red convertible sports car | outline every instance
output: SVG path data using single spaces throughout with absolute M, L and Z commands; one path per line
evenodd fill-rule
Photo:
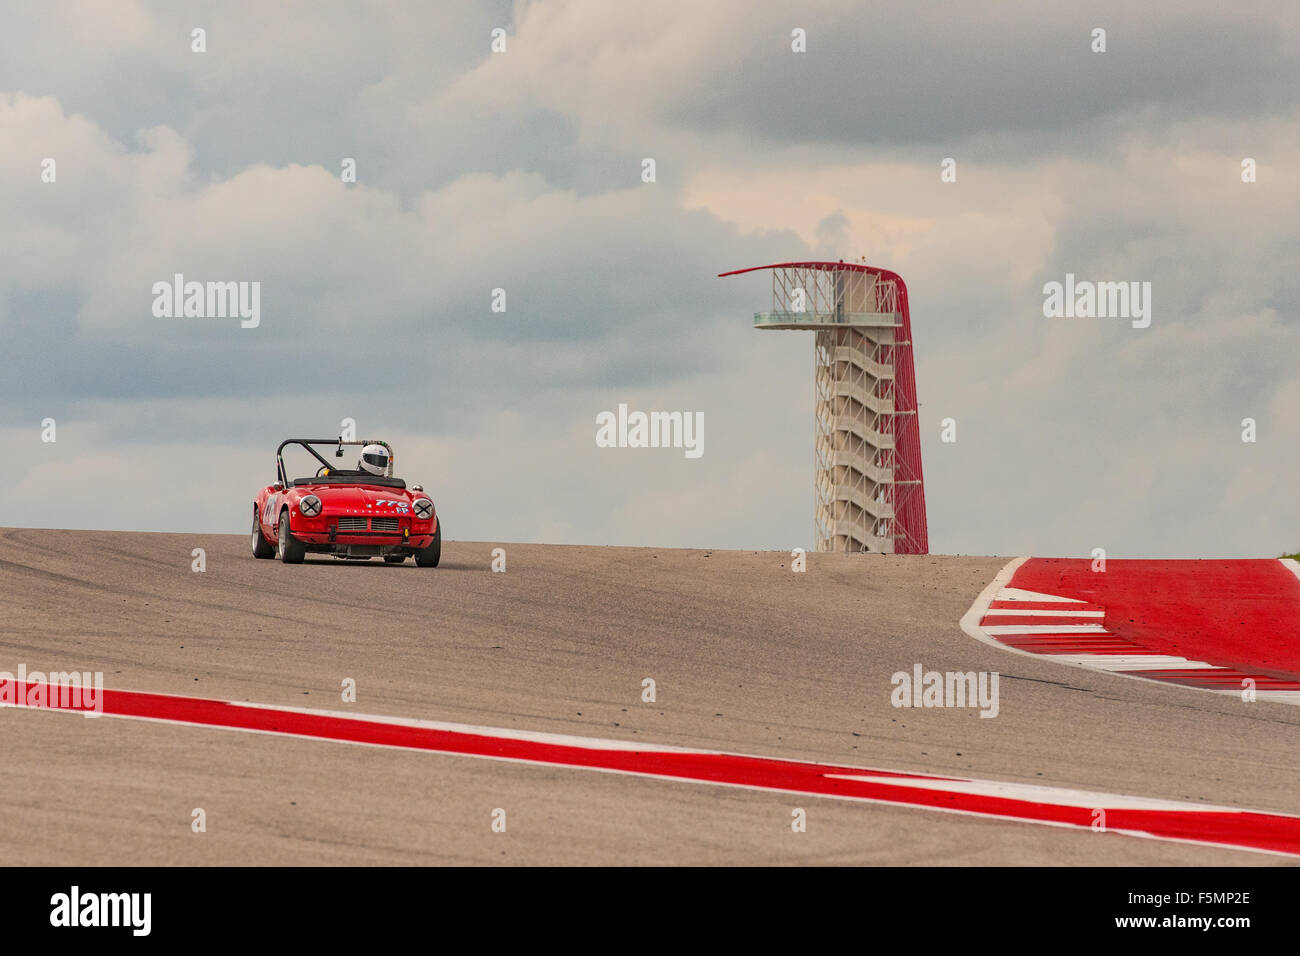
M 300 564 L 308 552 L 330 554 L 342 559 L 366 560 L 379 555 L 386 563 L 400 564 L 410 555 L 420 567 L 436 567 L 440 560 L 441 526 L 432 501 L 418 484 L 408 487 L 402 479 L 393 477 L 393 457 L 390 445 L 382 441 L 345 441 L 341 439 L 286 439 L 277 450 L 277 480 L 259 492 L 253 506 L 251 542 L 255 558 L 278 557 L 283 563 Z M 315 476 L 290 479 L 283 459 L 286 446 L 300 446 L 312 457 Z M 361 446 L 355 469 L 336 468 L 317 449 L 333 450 L 334 458 L 344 458 L 346 446 Z

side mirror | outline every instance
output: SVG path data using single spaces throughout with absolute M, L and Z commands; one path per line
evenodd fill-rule
M 411 486 L 411 490 L 418 492 L 423 492 L 424 490 L 423 486 L 419 484 L 415 484 Z
M 284 490 L 284 484 L 278 480 L 273 483 L 272 488 L 276 491 L 280 491 Z

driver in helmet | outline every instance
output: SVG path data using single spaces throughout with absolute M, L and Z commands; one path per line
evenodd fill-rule
M 363 447 L 358 463 L 358 471 L 382 477 L 387 475 L 390 459 L 390 453 L 384 446 L 376 444 L 368 444 Z

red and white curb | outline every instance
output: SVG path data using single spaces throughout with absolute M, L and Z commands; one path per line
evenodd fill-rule
M 1300 682 L 1247 671 L 1221 664 L 1156 653 L 1110 631 L 1105 624 L 1105 607 L 1073 598 L 1009 587 L 1018 569 L 1029 559 L 1023 556 L 1008 563 L 978 597 L 961 621 L 961 627 L 969 636 L 996 647 L 1077 667 L 1239 697 L 1250 686 L 1258 700 L 1300 705 Z M 1283 563 L 1300 578 L 1300 565 L 1284 558 Z
M 377 716 L 350 714 L 117 690 L 103 690 L 98 715 L 431 752 L 448 755 L 621 774 L 683 782 L 883 804 L 1177 842 L 1300 857 L 1300 816 L 1019 783 L 921 774 L 571 736 Z M 59 706 L 48 684 L 14 681 L 1 698 L 7 706 L 85 713 L 85 707 Z

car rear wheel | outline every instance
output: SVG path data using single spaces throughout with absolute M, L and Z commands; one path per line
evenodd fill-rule
M 293 538 L 289 529 L 289 515 L 287 510 L 282 512 L 280 518 L 277 545 L 277 554 L 283 564 L 297 564 L 303 562 L 306 551 L 305 545 Z
M 255 558 L 262 559 L 269 559 L 275 555 L 276 549 L 274 545 L 266 539 L 261 529 L 260 523 L 256 509 L 254 508 L 251 539 L 252 553 Z
M 438 527 L 435 533 L 433 540 L 429 546 L 415 552 L 415 559 L 418 567 L 437 567 L 440 561 L 441 543 L 441 521 L 439 520 Z

